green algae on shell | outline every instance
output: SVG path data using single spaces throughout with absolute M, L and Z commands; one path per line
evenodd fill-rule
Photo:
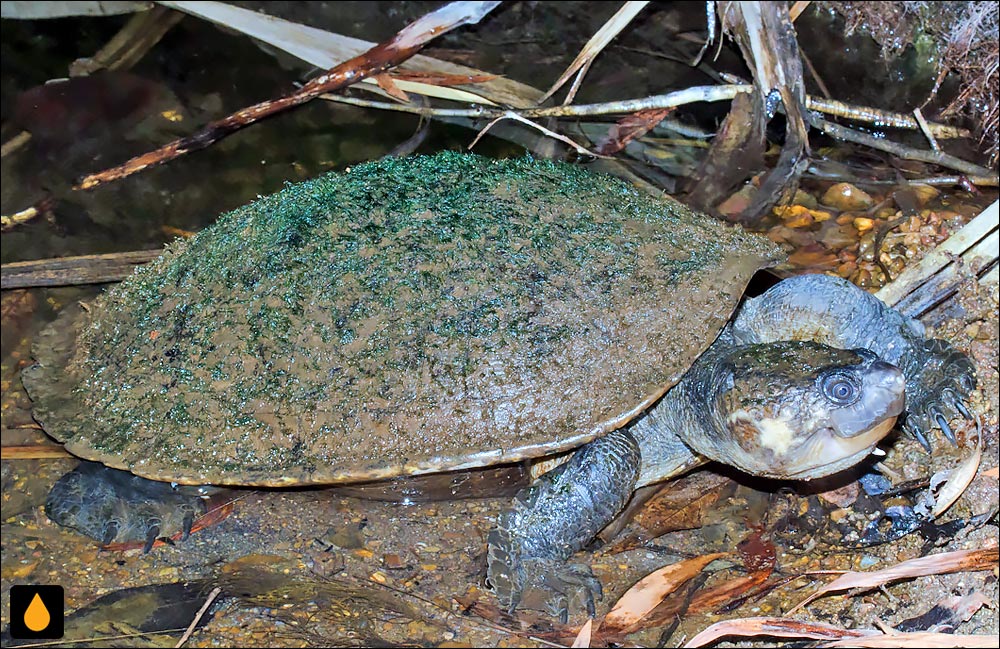
M 69 329 L 58 320 L 34 349 L 38 364 L 23 373 L 38 421 L 72 453 L 150 478 L 196 484 L 286 485 L 346 482 L 497 464 L 571 449 L 629 421 L 669 389 L 722 329 L 752 273 L 781 257 L 769 241 L 695 213 L 674 201 L 650 196 L 619 180 L 565 164 L 523 158 L 497 161 L 466 154 L 444 153 L 432 156 L 381 160 L 291 186 L 232 212 L 190 240 L 170 245 L 164 255 L 103 295 Z

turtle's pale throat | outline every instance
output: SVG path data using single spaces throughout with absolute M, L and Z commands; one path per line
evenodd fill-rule
M 881 421 L 865 431 L 848 438 L 839 436 L 829 429 L 817 435 L 798 453 L 799 457 L 797 464 L 803 468 L 797 472 L 789 472 L 789 477 L 804 479 L 816 478 L 832 474 L 856 464 L 873 451 L 878 443 L 891 431 L 897 418 L 893 416 Z

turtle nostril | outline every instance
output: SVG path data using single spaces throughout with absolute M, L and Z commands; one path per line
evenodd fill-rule
M 870 366 L 870 371 L 877 379 L 878 384 L 890 389 L 901 390 L 905 389 L 905 378 L 901 370 L 894 365 L 883 361 L 876 361 Z

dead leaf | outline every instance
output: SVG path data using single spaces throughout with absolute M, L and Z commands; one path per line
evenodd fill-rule
M 684 647 L 698 647 L 710 644 L 721 638 L 729 636 L 747 637 L 764 636 L 787 638 L 805 638 L 823 640 L 849 638 L 854 640 L 868 636 L 881 634 L 881 632 L 872 630 L 851 630 L 827 624 L 772 617 L 752 617 L 724 621 L 711 625 L 690 640 Z
M 771 574 L 772 570 L 760 570 L 746 576 L 737 577 L 707 589 L 701 591 L 694 597 L 688 610 L 690 614 L 705 612 L 716 611 L 742 596 L 753 588 L 765 582 Z
M 934 478 L 932 478 L 932 492 L 935 496 L 936 502 L 931 516 L 936 519 L 951 507 L 966 490 L 974 478 L 980 465 L 982 456 L 982 440 L 977 427 L 977 442 L 972 454 L 951 471 L 940 490 L 935 492 L 933 488 Z
M 642 136 L 662 121 L 674 109 L 668 108 L 666 109 L 655 109 L 640 111 L 623 117 L 610 128 L 607 135 L 598 145 L 597 150 L 604 155 L 611 155 L 620 151 L 631 141 Z
M 500 75 L 486 74 L 470 75 L 398 70 L 394 70 L 386 73 L 397 81 L 404 81 L 420 83 L 437 86 L 447 86 L 481 84 L 494 80 Z
M 726 553 L 712 553 L 672 564 L 651 573 L 632 586 L 618 601 L 605 617 L 600 628 L 602 634 L 615 634 L 639 622 L 662 601 L 664 597 L 698 574 L 711 562 L 728 554 Z
M 354 57 L 368 50 L 374 43 L 352 38 L 223 3 L 203 2 L 169 2 L 170 7 L 225 26 L 282 50 L 321 69 L 328 69 L 340 62 Z M 541 91 L 502 77 L 486 84 L 475 93 L 464 90 L 400 80 L 399 86 L 406 92 L 457 101 L 489 105 L 500 104 L 523 108 L 535 105 L 541 96 Z M 447 73 L 477 75 L 483 71 L 430 58 L 419 54 L 408 61 L 408 66 L 422 71 L 431 70 Z M 364 86 L 374 87 L 374 80 L 364 79 Z
M 713 507 L 735 483 L 729 478 L 707 471 L 694 473 L 674 481 L 658 492 L 646 503 L 623 532 L 614 537 L 614 543 L 602 551 L 606 554 L 615 554 L 632 549 L 669 532 L 702 527 L 705 513 Z
M 747 93 L 741 93 L 733 98 L 729 113 L 723 121 L 708 153 L 700 162 L 698 171 L 686 180 L 684 188 L 688 193 L 686 202 L 698 209 L 709 211 L 715 205 L 719 213 L 732 220 L 739 220 L 743 207 L 748 207 L 756 198 L 757 190 L 746 189 L 724 199 L 737 186 L 763 166 L 764 123 L 751 95 Z
M 573 74 L 582 69 L 585 73 L 589 65 L 605 46 L 615 38 L 649 2 L 643 2 L 629 1 L 624 4 L 589 40 L 574 60 L 541 99 L 541 103 L 554 94 Z
M 404 91 L 400 89 L 389 75 L 384 73 L 372 76 L 380 88 L 393 98 L 403 102 L 410 102 L 410 97 Z
M 974 592 L 964 596 L 954 596 L 946 598 L 921 615 L 903 621 L 895 625 L 895 629 L 901 632 L 919 632 L 933 629 L 938 630 L 954 629 L 960 624 L 968 620 L 984 606 L 992 608 L 992 600 L 980 592 Z
M 768 581 L 776 564 L 776 550 L 771 542 L 763 538 L 761 528 L 755 528 L 753 532 L 738 544 L 737 548 L 743 560 L 744 567 L 750 574 L 728 579 L 722 583 L 698 591 L 686 605 L 676 594 L 666 599 L 641 623 L 643 628 L 655 627 L 667 623 L 679 615 L 709 612 L 717 612 L 727 606 L 741 604 L 749 592 Z M 779 580 L 772 583 L 768 590 L 786 581 Z M 638 628 L 630 628 L 625 633 L 634 632 Z
M 573 648 L 586 648 L 590 647 L 593 622 L 593 618 L 591 618 L 583 625 L 571 646 Z
M 748 183 L 717 205 L 716 210 L 720 215 L 731 221 L 737 221 L 739 216 L 749 205 L 752 201 L 757 191 L 756 187 Z
M 845 639 L 823 644 L 822 647 L 912 647 L 923 648 L 952 647 L 971 647 L 996 648 L 1000 643 L 1000 635 L 963 635 L 943 633 L 922 632 L 890 634 L 853 639 Z
M 471 614 L 500 627 L 508 630 L 512 633 L 519 633 L 528 629 L 540 637 L 572 637 L 572 632 L 565 625 L 553 625 L 551 618 L 539 612 L 525 609 L 519 611 L 516 617 L 509 614 L 503 610 L 494 601 L 485 601 L 470 592 L 462 596 L 454 595 L 453 599 L 461 608 L 461 612 L 466 615 Z
M 815 593 L 789 611 L 791 613 L 818 598 L 831 592 L 856 589 L 864 591 L 899 580 L 931 575 L 994 569 L 1000 557 L 997 547 L 940 553 L 905 561 L 885 569 L 866 573 L 854 572 L 845 573 L 832 582 L 822 587 Z

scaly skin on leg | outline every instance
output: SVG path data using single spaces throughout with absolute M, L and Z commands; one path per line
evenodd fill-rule
M 511 509 L 500 515 L 496 528 L 489 534 L 488 573 L 489 581 L 503 608 L 512 613 L 527 588 L 538 588 L 550 593 L 547 607 L 551 613 L 566 619 L 569 592 L 575 588 L 583 588 L 589 612 L 593 613 L 593 593 L 600 595 L 600 584 L 585 566 L 565 564 L 566 559 L 586 545 L 624 507 L 632 493 L 640 468 L 640 452 L 637 442 L 628 430 L 617 430 L 584 446 L 566 463 L 544 475 L 532 486 L 518 494 Z

